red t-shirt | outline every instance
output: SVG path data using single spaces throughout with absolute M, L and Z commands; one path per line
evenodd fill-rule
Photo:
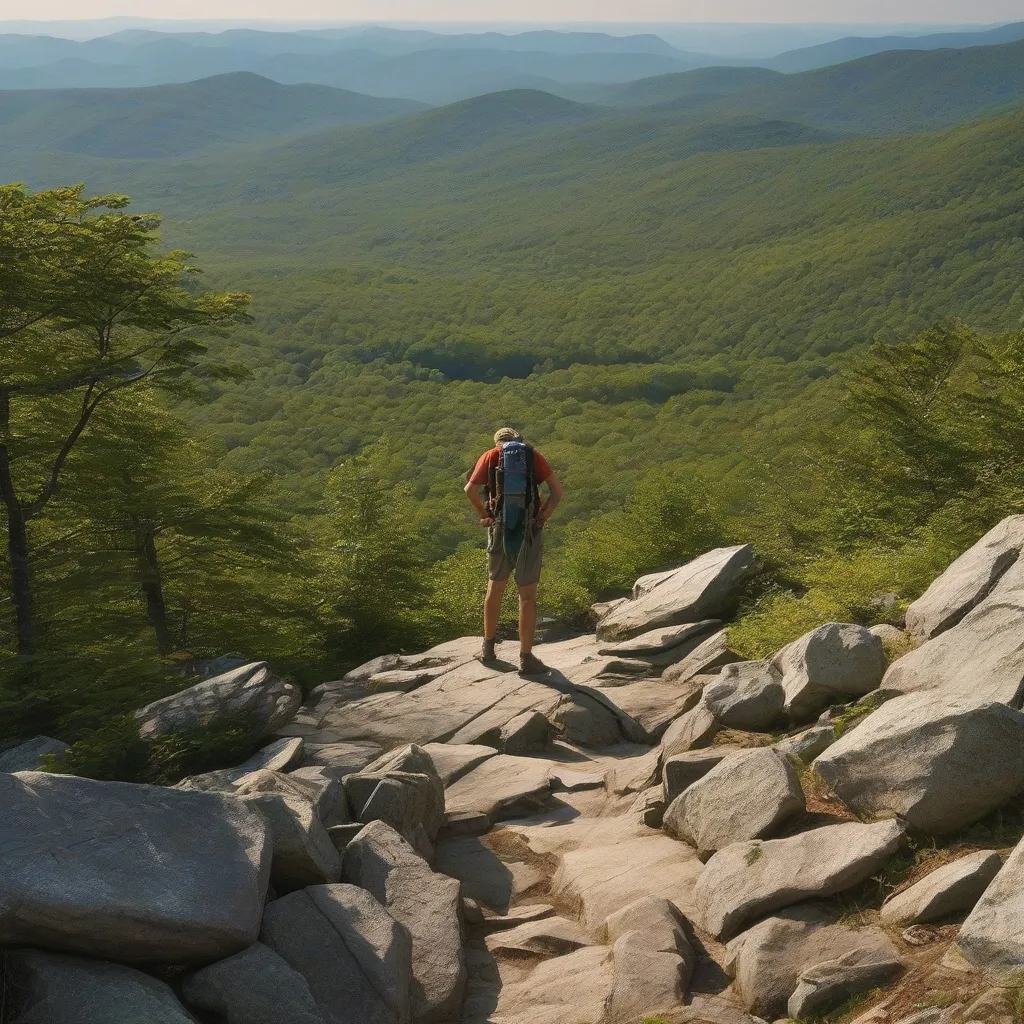
M 489 481 L 490 470 L 498 465 L 501 447 L 496 447 L 484 453 L 478 460 L 470 477 L 470 483 L 480 486 L 486 486 Z M 535 481 L 538 485 L 543 483 L 553 474 L 550 464 L 538 450 L 533 449 L 533 469 Z

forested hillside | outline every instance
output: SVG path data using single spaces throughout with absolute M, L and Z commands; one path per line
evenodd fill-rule
M 802 76 L 735 68 L 651 80 L 593 103 L 519 89 L 363 125 L 324 128 L 315 118 L 387 115 L 370 100 L 321 90 L 314 96 L 255 81 L 268 103 L 237 123 L 215 103 L 192 105 L 166 89 L 0 97 L 10 131 L 35 142 L 0 153 L 0 179 L 27 182 L 9 201 L 24 210 L 29 192 L 81 179 L 86 193 L 129 192 L 132 212 L 161 211 L 163 227 L 141 220 L 139 248 L 195 251 L 206 276 L 186 275 L 185 307 L 209 290 L 251 295 L 250 315 L 201 322 L 180 379 L 105 405 L 60 465 L 60 484 L 29 519 L 39 644 L 4 695 L 13 734 L 35 727 L 76 738 L 146 694 L 168 690 L 167 668 L 226 653 L 268 658 L 307 683 L 367 656 L 475 630 L 482 579 L 478 532 L 461 491 L 465 471 L 503 422 L 522 428 L 566 480 L 567 497 L 551 527 L 544 610 L 571 617 L 646 572 L 725 540 L 754 540 L 765 562 L 735 642 L 754 656 L 828 617 L 868 621 L 878 593 L 908 599 L 962 546 L 1021 502 L 1015 442 L 1023 418 L 1018 330 L 1024 313 L 1020 43 L 974 50 L 882 55 Z M 9 444 L 19 493 L 44 493 L 83 394 L 54 391 L 37 353 L 68 329 L 45 313 L 46 328 L 18 329 L 18 365 L 0 364 L 0 394 L 13 395 Z M 133 111 L 132 151 L 113 129 L 113 109 Z M 163 335 L 160 321 L 116 322 L 127 346 L 138 329 Z M 211 79 L 182 93 L 222 96 L 239 80 Z M 0 620 L 0 642 L 13 657 L 16 641 L 10 604 Z M 12 318 L 29 285 L 8 283 L 0 296 Z

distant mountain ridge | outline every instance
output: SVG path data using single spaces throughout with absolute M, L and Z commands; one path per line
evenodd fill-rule
M 599 32 L 542 30 L 521 32 L 444 33 L 374 26 L 351 29 L 313 29 L 289 32 L 234 28 L 218 32 L 172 32 L 132 28 L 82 42 L 46 36 L 0 35 L 0 88 L 10 89 L 138 87 L 189 81 L 244 70 L 287 84 L 321 84 L 375 96 L 407 98 L 438 105 L 489 92 L 538 87 L 576 98 L 599 98 L 598 88 L 709 67 L 757 67 L 789 73 L 838 64 L 880 52 L 996 46 L 1024 38 L 1024 22 L 982 31 L 934 34 L 925 36 L 851 37 L 758 60 L 722 57 L 679 49 L 652 32 L 617 35 Z
M 413 112 L 424 106 L 409 100 L 387 100 L 317 85 L 283 85 L 244 71 L 189 83 L 120 90 L 51 90 L 0 92 L 0 144 L 9 150 L 54 148 L 69 153 L 114 158 L 166 158 L 229 142 L 246 142 L 343 125 L 371 123 Z
M 984 31 L 974 32 L 941 33 L 919 36 L 848 37 L 831 42 L 789 51 L 762 62 L 764 66 L 783 72 L 804 71 L 849 61 L 887 51 L 900 50 L 927 50 L 949 48 L 955 49 L 1003 44 L 1024 39 L 1024 20 Z
M 888 134 L 939 127 L 997 108 L 1024 100 L 1024 40 L 1013 43 L 956 50 L 887 51 L 854 61 L 799 73 L 785 74 L 765 69 L 741 68 L 704 69 L 643 80 L 593 91 L 594 101 L 619 106 L 670 109 L 698 109 L 707 119 L 743 116 L 798 121 L 824 128 Z

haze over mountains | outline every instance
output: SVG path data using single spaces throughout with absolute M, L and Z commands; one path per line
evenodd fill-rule
M 652 32 L 621 35 L 597 32 L 439 33 L 381 27 L 280 32 L 234 29 L 217 32 L 164 32 L 147 29 L 128 29 L 84 41 L 42 35 L 0 34 L 0 89 L 105 87 L 135 87 L 187 81 L 246 70 L 285 84 L 322 84 L 377 96 L 441 103 L 508 88 L 538 88 L 588 98 L 580 90 L 594 85 L 616 83 L 709 66 L 755 66 L 789 72 L 821 67 L 883 51 L 996 45 L 1024 38 L 1024 22 L 983 31 L 911 36 L 845 38 L 768 57 L 749 58 L 680 49 Z

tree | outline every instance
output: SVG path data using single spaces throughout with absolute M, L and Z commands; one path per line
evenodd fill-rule
M 117 194 L 84 198 L 82 185 L 31 193 L 19 185 L 0 186 L 0 497 L 5 511 L 8 561 L 19 656 L 34 656 L 37 644 L 28 524 L 43 513 L 57 492 L 68 460 L 97 416 L 115 416 L 118 403 L 130 391 L 181 387 L 190 373 L 216 371 L 204 358 L 205 348 L 196 335 L 246 321 L 249 297 L 239 293 L 201 293 L 190 282 L 197 271 L 188 252 L 155 253 L 159 217 L 123 213 L 129 198 Z
M 313 527 L 319 543 L 321 612 L 325 620 L 328 646 L 342 663 L 390 650 L 403 649 L 420 640 L 429 592 L 428 567 L 419 550 L 417 508 L 400 479 L 402 468 L 384 441 L 375 447 L 346 461 L 328 475 L 323 508 Z

